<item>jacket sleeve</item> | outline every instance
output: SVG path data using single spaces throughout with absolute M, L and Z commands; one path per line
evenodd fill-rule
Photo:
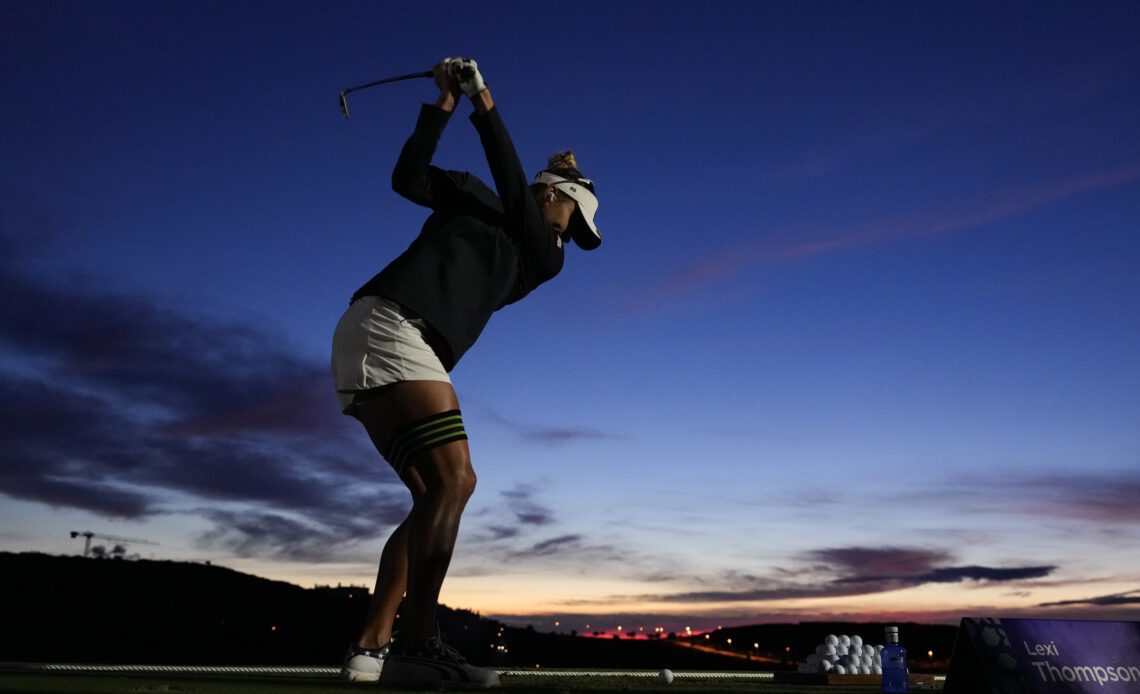
M 392 173 L 392 187 L 395 192 L 412 202 L 435 209 L 445 203 L 442 198 L 454 189 L 454 184 L 449 185 L 447 180 L 454 172 L 447 172 L 430 165 L 443 130 L 452 114 L 431 104 L 424 104 L 421 108 L 414 132 L 405 143 Z
M 521 279 L 527 292 L 557 274 L 562 269 L 563 251 L 553 230 L 546 224 L 530 191 L 528 181 L 512 141 L 499 115 L 497 106 L 484 113 L 473 112 L 471 119 L 479 134 L 504 212 L 504 228 L 519 250 Z

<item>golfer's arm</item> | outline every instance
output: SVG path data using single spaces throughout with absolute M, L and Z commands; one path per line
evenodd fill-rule
M 475 96 L 476 113 L 472 114 L 471 119 L 479 134 L 504 212 L 504 229 L 515 241 L 520 251 L 520 262 L 524 273 L 523 282 L 530 289 L 556 272 L 561 266 L 561 254 L 557 248 L 555 235 L 545 223 L 539 211 L 514 145 L 488 92 L 484 90 Z
M 494 104 L 488 87 L 483 89 L 471 98 L 477 112 L 481 113 L 485 113 L 491 110 L 494 106 Z
M 530 192 L 527 179 L 515 148 L 499 113 L 495 107 L 486 89 L 471 98 L 476 103 L 476 112 L 469 117 L 478 131 L 497 190 L 505 211 L 508 231 L 521 236 L 525 227 L 543 224 Z
M 441 92 L 437 100 L 436 105 L 440 109 L 449 113 L 453 112 L 456 106 L 457 102 L 455 95 L 447 91 Z
M 429 166 L 435 152 L 440 136 L 452 113 L 440 107 L 425 104 L 421 109 L 415 130 L 402 149 L 392 175 L 392 184 L 393 190 L 410 201 L 429 207 L 433 207 L 434 198 Z

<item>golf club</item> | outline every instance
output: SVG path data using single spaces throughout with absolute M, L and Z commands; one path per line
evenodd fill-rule
M 398 81 L 419 78 L 428 78 L 433 76 L 433 71 L 428 71 L 412 73 L 380 80 L 348 88 L 339 93 L 339 101 L 341 110 L 346 119 L 349 118 L 349 112 L 346 97 L 349 93 L 368 88 Z

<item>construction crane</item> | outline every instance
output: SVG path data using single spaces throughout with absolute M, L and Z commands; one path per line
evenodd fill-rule
M 86 538 L 83 557 L 90 557 L 91 541 L 94 538 L 113 542 L 158 545 L 158 543 L 140 539 L 110 536 L 98 534 L 88 531 L 81 532 L 77 531 L 70 531 L 71 538 L 83 537 Z

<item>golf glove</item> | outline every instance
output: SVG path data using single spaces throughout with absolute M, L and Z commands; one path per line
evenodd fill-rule
M 458 58 L 449 61 L 448 66 L 454 79 L 458 82 L 460 88 L 466 96 L 471 97 L 484 90 L 486 86 L 475 60 Z

